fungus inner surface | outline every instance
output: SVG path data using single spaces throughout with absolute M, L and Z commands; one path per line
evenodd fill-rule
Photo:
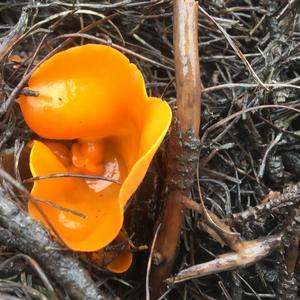
M 56 204 L 84 214 L 86 218 L 81 217 L 73 214 L 44 204 L 40 204 L 47 213 L 47 217 L 66 243 L 71 245 L 78 250 L 85 249 L 84 240 L 89 236 L 95 234 L 97 230 L 94 230 L 95 225 L 102 230 L 104 225 L 107 228 L 93 246 L 89 245 L 87 248 L 95 247 L 95 250 L 106 245 L 111 239 L 111 235 L 114 230 L 115 224 L 119 223 L 117 219 L 120 218 L 120 205 L 116 196 L 119 192 L 121 186 L 108 181 L 93 179 L 68 178 L 54 178 L 36 181 L 32 190 L 32 196 L 40 197 L 51 202 L 54 198 Z M 32 148 L 30 160 L 31 168 L 33 175 L 46 175 L 58 173 L 64 173 L 94 175 L 99 175 L 122 182 L 127 175 L 127 168 L 121 156 L 115 150 L 112 143 L 108 140 L 88 141 L 79 141 L 68 147 L 66 144 L 53 142 L 45 143 L 35 141 Z M 44 220 L 30 200 L 29 205 L 29 212 L 39 219 Z

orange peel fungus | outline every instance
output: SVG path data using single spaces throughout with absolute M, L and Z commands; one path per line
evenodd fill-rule
M 104 247 L 117 237 L 123 223 L 123 211 L 126 204 L 141 182 L 154 155 L 168 130 L 172 116 L 170 106 L 161 99 L 147 96 L 144 80 L 140 71 L 120 52 L 108 46 L 89 44 L 62 51 L 43 63 L 34 73 L 28 83 L 28 89 L 40 92 L 38 97 L 22 96 L 18 99 L 25 121 L 32 130 L 47 141 L 43 142 L 37 140 L 33 142 L 30 157 L 30 167 L 33 177 L 61 173 L 72 173 L 104 176 L 119 181 L 121 185 L 102 180 L 75 178 L 51 178 L 35 181 L 31 192 L 32 196 L 47 200 L 61 206 L 84 214 L 85 218 L 56 208 L 43 203 L 39 204 L 45 214 L 66 245 L 75 251 L 96 251 Z M 48 227 L 47 223 L 29 199 L 28 207 L 29 213 Z

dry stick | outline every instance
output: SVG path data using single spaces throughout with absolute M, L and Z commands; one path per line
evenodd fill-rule
M 194 266 L 182 271 L 175 276 L 167 280 L 168 283 L 176 283 L 191 279 L 205 276 L 242 267 L 246 267 L 265 257 L 282 244 L 282 234 L 272 236 L 259 240 L 241 242 L 238 238 L 230 234 L 230 228 L 224 224 L 216 215 L 209 211 L 206 211 L 204 206 L 188 198 L 183 198 L 182 203 L 186 208 L 194 210 L 204 215 L 207 214 L 211 220 L 206 217 L 203 222 L 208 226 L 203 228 L 211 236 L 222 244 L 225 243 L 231 247 L 235 252 L 224 254 L 209 262 Z M 259 213 L 267 209 L 268 213 L 273 206 L 278 209 L 278 206 L 288 202 L 296 206 L 298 203 L 292 200 L 299 200 L 299 193 L 296 188 L 295 190 L 280 196 L 263 204 L 253 208 L 250 212 L 244 214 L 244 220 L 248 218 L 248 216 L 254 216 L 254 218 L 259 218 Z M 287 251 L 286 257 L 287 265 L 287 279 L 292 280 L 298 254 L 299 236 L 296 234 L 290 246 Z
M 175 0 L 173 6 L 174 21 L 173 33 L 175 62 L 177 115 L 178 119 L 174 116 L 171 134 L 169 141 L 169 150 L 167 154 L 167 170 L 165 194 L 163 200 L 164 205 L 162 214 L 161 225 L 154 251 L 153 260 L 155 265 L 151 274 L 151 286 L 152 290 L 151 299 L 157 299 L 163 292 L 166 287 L 163 281 L 170 275 L 177 252 L 183 218 L 183 211 L 182 198 L 190 193 L 190 188 L 194 181 L 198 158 L 199 142 L 200 112 L 200 97 L 201 93 L 199 60 L 198 53 L 198 3 L 193 0 Z
M 18 188 L 20 191 L 24 192 L 25 196 L 26 194 L 31 201 L 32 199 L 32 204 L 41 216 L 45 221 L 49 228 L 54 234 L 63 246 L 64 245 L 67 249 L 68 247 L 64 241 L 61 237 L 59 233 L 50 221 L 48 217 L 45 213 L 39 203 L 37 203 L 42 201 L 40 198 L 37 202 L 34 196 L 33 198 L 26 189 L 25 187 L 24 187 L 16 180 L 9 174 L 4 170 L 0 168 L 0 176 L 4 179 L 11 183 L 14 187 Z M 49 200 L 48 202 L 43 201 L 45 204 L 49 205 L 50 204 Z M 66 208 L 62 208 L 65 210 L 69 210 L 67 211 L 71 213 L 72 211 Z M 57 208 L 57 205 L 53 206 L 53 207 Z
M 222 220 L 212 212 L 208 210 L 204 211 L 205 207 L 199 203 L 186 197 L 182 197 L 182 203 L 185 208 L 193 210 L 203 215 L 207 214 L 209 218 L 204 217 L 201 224 L 202 229 L 218 241 L 221 245 L 226 244 L 233 250 L 239 252 L 247 243 L 240 240 L 239 234 L 232 232 L 228 225 L 232 226 L 240 223 L 244 223 L 253 220 L 258 220 L 265 215 L 276 214 L 281 214 L 291 209 L 291 207 L 299 206 L 300 198 L 299 185 L 297 184 L 294 189 L 279 196 L 272 195 L 267 202 L 261 204 L 254 207 L 251 207 L 247 210 L 241 213 L 234 214 L 227 218 Z M 296 235 L 292 241 L 293 245 L 291 245 L 290 254 L 287 254 L 287 259 L 290 263 L 288 269 L 292 270 L 295 265 L 295 261 L 297 257 L 297 250 L 294 249 L 296 244 L 299 243 L 299 237 Z
M 18 208 L 14 202 L 7 199 L 3 191 L 0 191 L 0 244 L 15 248 L 35 258 L 44 269 L 60 286 L 64 288 L 71 298 L 75 300 L 91 300 L 110 299 L 103 291 L 99 291 L 82 265 L 78 261 L 74 259 L 67 253 L 48 249 L 60 249 L 60 245 L 51 239 L 47 230 L 39 223 L 35 221 L 25 212 Z
M 275 197 L 268 200 L 268 202 L 260 204 L 256 206 L 248 208 L 247 210 L 240 213 L 233 214 L 224 220 L 228 225 L 232 226 L 243 223 L 248 222 L 252 220 L 258 220 L 263 217 L 267 215 L 274 214 L 279 214 L 285 212 L 298 205 L 300 201 L 300 191 L 296 189 L 292 191 L 284 193 L 277 198 Z
M 162 224 L 159 224 L 154 235 L 151 247 L 149 256 L 147 265 L 146 280 L 146 300 L 150 300 L 150 292 L 149 283 L 151 268 L 153 254 L 155 245 L 157 238 L 161 225 Z
M 262 239 L 244 242 L 245 247 L 238 252 L 232 252 L 224 254 L 219 256 L 215 259 L 211 261 L 201 264 L 193 266 L 184 270 L 183 270 L 173 277 L 169 278 L 166 283 L 170 284 L 177 283 L 221 272 L 249 266 L 264 258 L 280 246 L 282 241 L 282 234 L 277 234 Z
M 186 197 L 182 197 L 182 204 L 185 208 L 194 210 L 203 215 L 204 217 L 202 221 L 202 228 L 222 245 L 227 244 L 233 251 L 240 251 L 240 249 L 244 247 L 243 243 L 240 239 L 240 235 L 231 231 L 230 227 L 223 223 L 223 221 L 219 219 L 219 217 L 212 212 L 207 210 L 204 212 L 203 206 L 196 202 Z
M 38 97 L 39 96 L 39 92 L 37 91 L 26 89 L 24 89 L 20 91 L 20 95 L 35 97 Z
M 26 28 L 28 20 L 28 9 L 23 9 L 20 17 L 18 22 L 12 30 L 5 37 L 1 39 L 0 44 L 0 61 L 2 61 L 5 56 L 10 52 L 19 38 L 24 32 Z
M 3 178 L 9 182 L 16 188 L 23 193 L 24 193 L 27 198 L 32 200 L 34 202 L 38 202 L 43 203 L 54 208 L 70 213 L 82 218 L 86 218 L 87 216 L 81 213 L 68 208 L 62 206 L 50 201 L 36 197 L 32 196 L 22 184 L 21 184 L 2 168 L 0 168 L 0 178 Z
M 199 58 L 198 51 L 198 16 L 197 5 L 198 3 L 192 0 L 186 0 L 182 1 L 178 0 L 174 2 L 174 27 L 173 31 L 176 80 L 176 99 L 179 124 L 182 133 L 185 133 L 191 130 L 196 135 L 198 135 L 200 124 L 200 97 L 201 91 Z

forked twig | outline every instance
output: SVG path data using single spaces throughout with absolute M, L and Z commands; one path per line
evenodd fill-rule
M 262 239 L 243 242 L 244 246 L 242 249 L 237 252 L 232 252 L 224 254 L 219 256 L 215 259 L 211 261 L 201 264 L 193 266 L 189 268 L 183 270 L 174 276 L 167 279 L 167 284 L 172 284 L 206 276 L 212 274 L 214 274 L 225 271 L 232 270 L 239 268 L 243 268 L 253 264 L 269 255 L 269 254 L 280 246 L 282 241 L 282 234 L 277 234 Z

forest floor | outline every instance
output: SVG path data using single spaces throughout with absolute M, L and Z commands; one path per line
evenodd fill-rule
M 300 4 L 298 0 L 199 0 L 199 51 L 201 82 L 201 122 L 198 173 L 194 178 L 189 197 L 184 204 L 185 208 L 178 252 L 170 276 L 190 267 L 197 266 L 195 273 L 190 273 L 179 283 L 172 276 L 162 299 L 298 299 L 300 282 L 299 238 L 300 234 L 300 103 L 299 97 L 300 67 L 300 22 L 299 14 Z M 84 297 L 79 289 L 95 284 L 99 292 L 95 299 L 146 299 L 149 254 L 163 206 L 161 202 L 165 158 L 172 149 L 167 147 L 168 137 L 158 152 L 141 186 L 132 199 L 125 215 L 125 226 L 133 245 L 134 259 L 131 267 L 125 274 L 115 275 L 87 261 L 78 262 L 77 254 L 56 250 L 49 257 L 41 254 L 35 239 L 30 232 L 35 225 L 26 219 L 26 192 L 21 184 L 22 172 L 28 173 L 21 160 L 23 147 L 35 136 L 26 125 L 15 101 L 25 86 L 32 69 L 47 55 L 53 51 L 88 43 L 100 43 L 117 47 L 140 69 L 145 79 L 148 94 L 166 100 L 176 111 L 176 88 L 173 37 L 173 0 L 82 1 L 1 1 L 0 3 L 0 30 L 1 92 L 0 105 L 1 123 L 0 136 L 1 164 L 0 245 L 0 299 L 94 299 L 87 293 Z M 88 271 L 81 279 L 78 269 Z M 48 239 L 43 237 L 43 247 L 47 247 Z M 64 262 L 59 266 L 55 265 L 60 260 Z

